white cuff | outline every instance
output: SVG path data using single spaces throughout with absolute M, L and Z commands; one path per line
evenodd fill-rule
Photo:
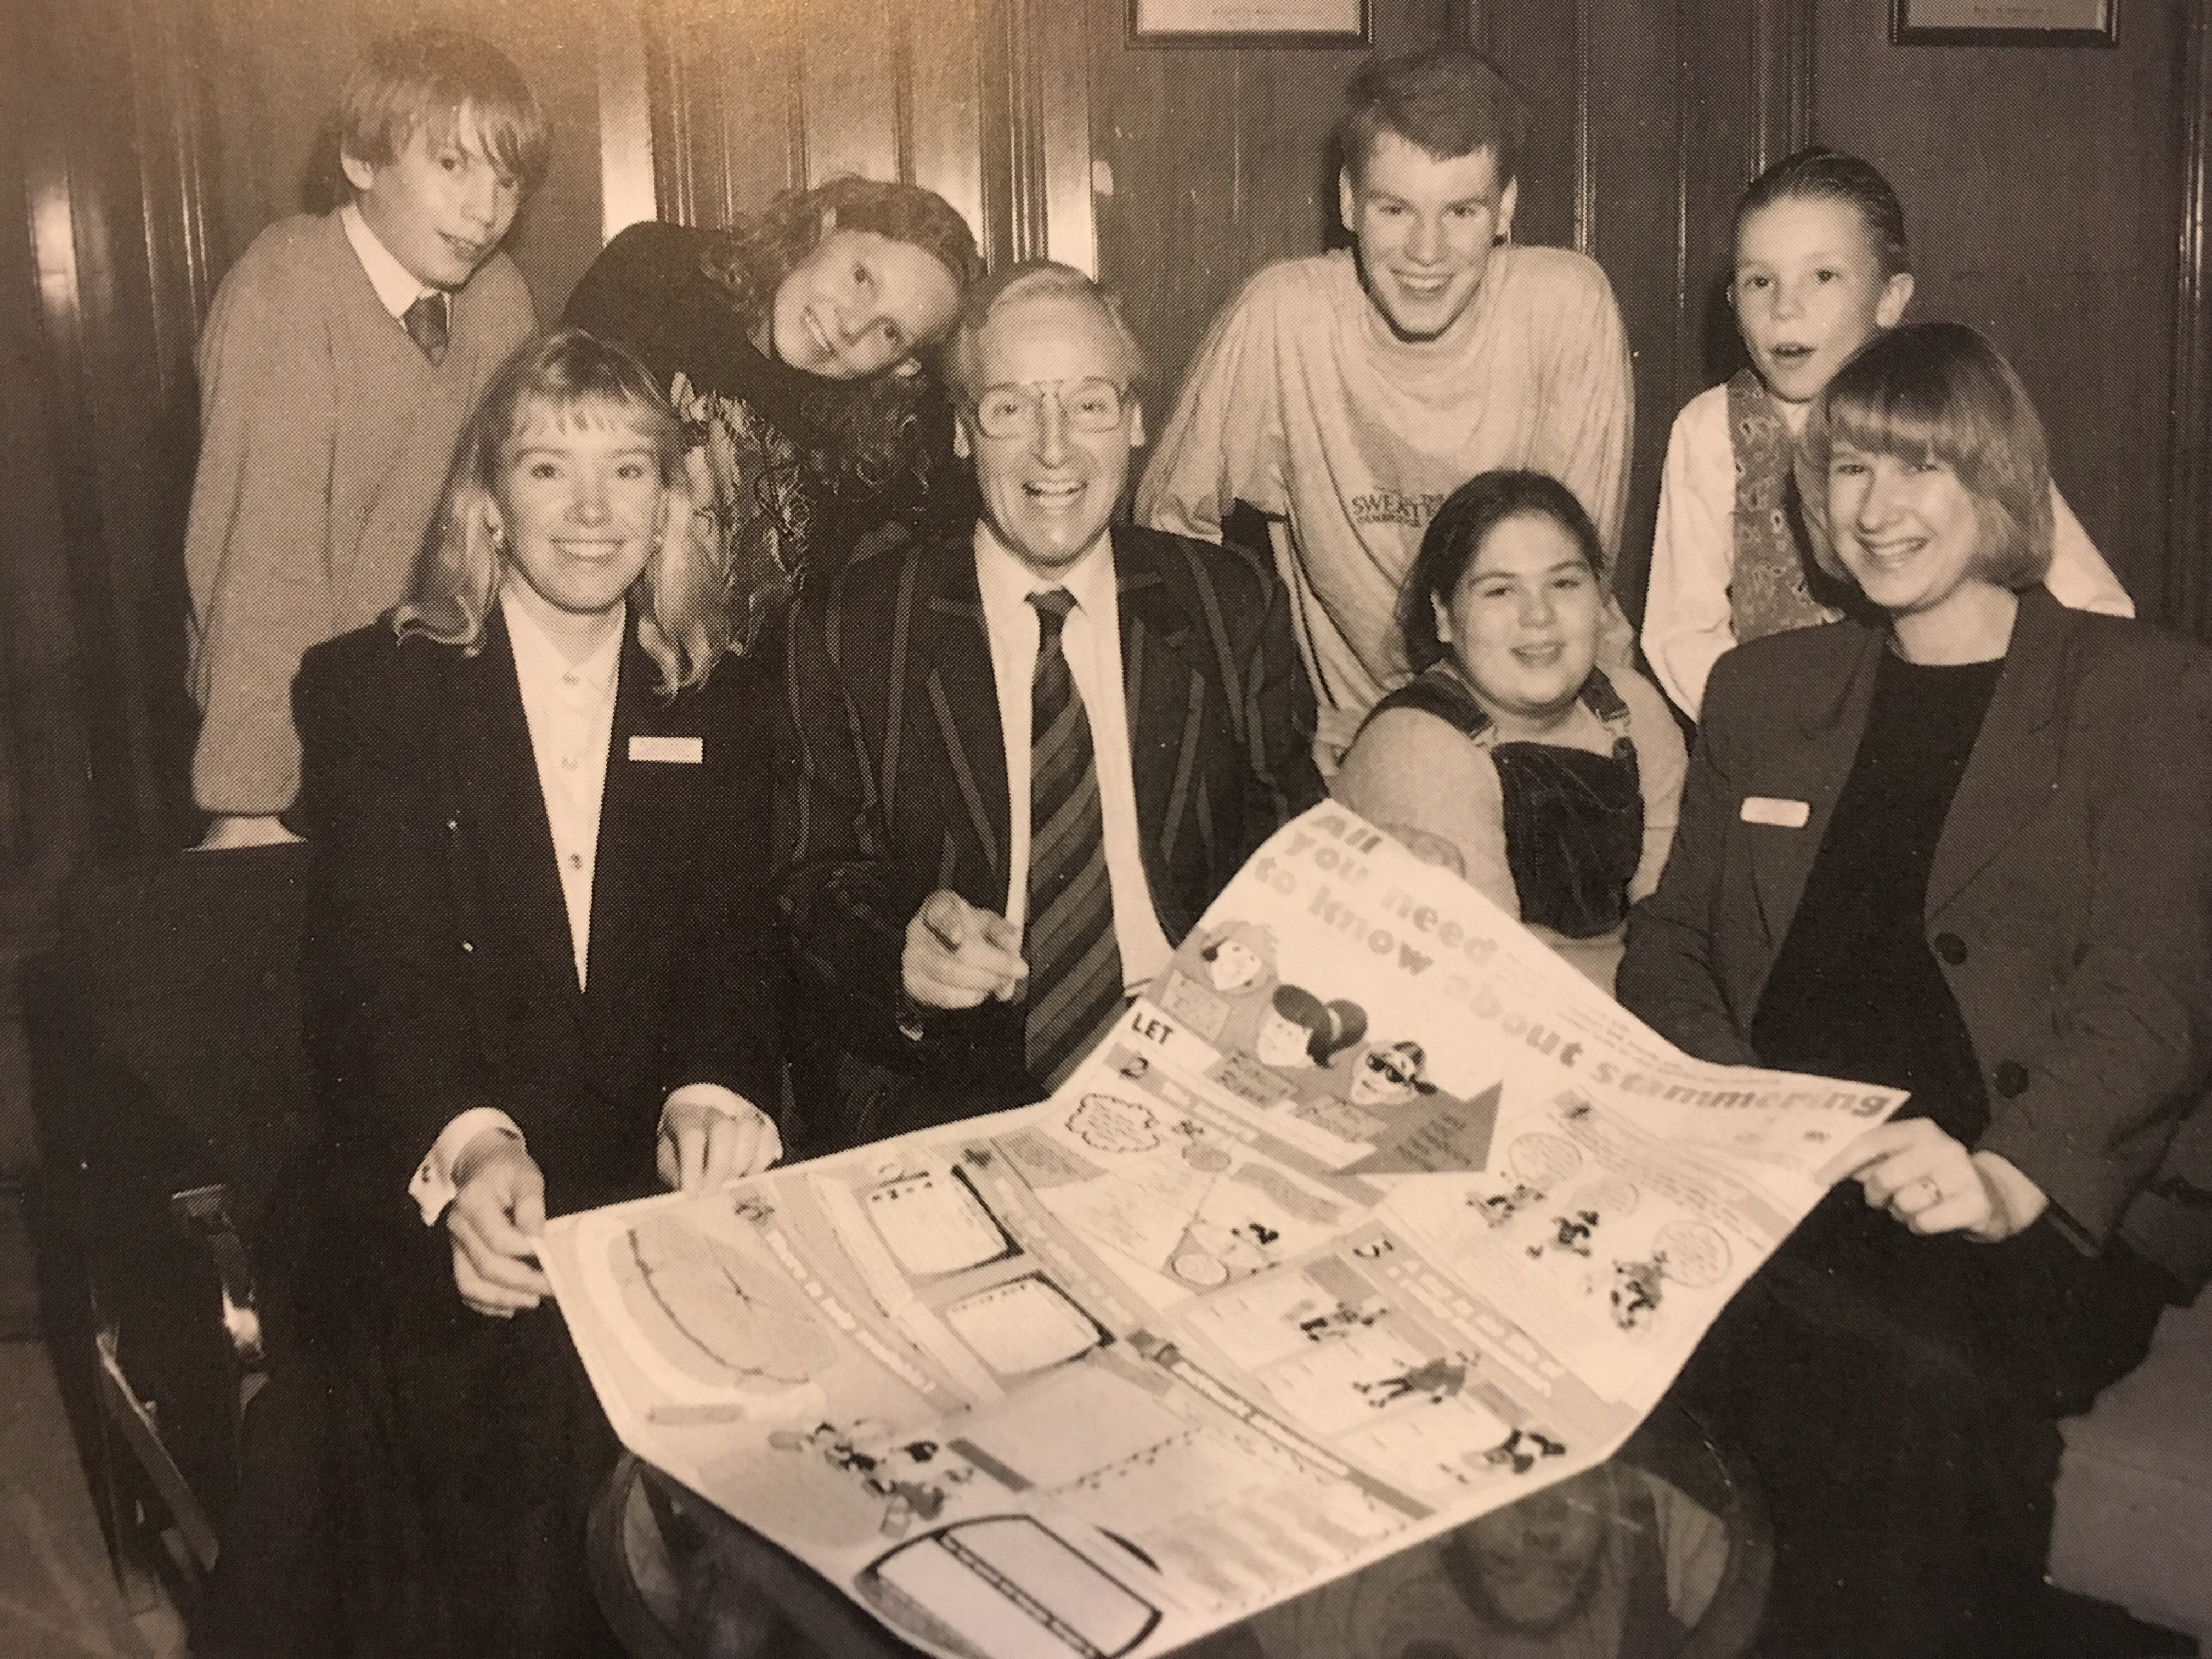
M 497 1130 L 522 1141 L 522 1133 L 508 1115 L 495 1107 L 477 1107 L 461 1111 L 446 1126 L 409 1182 L 408 1194 L 418 1204 L 425 1226 L 436 1226 L 457 1194 L 451 1173 L 455 1161 L 477 1136 L 489 1130 Z

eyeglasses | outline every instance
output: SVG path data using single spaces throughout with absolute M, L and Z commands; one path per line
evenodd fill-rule
M 1042 428 L 1045 398 L 1048 394 L 1057 401 L 1071 429 L 1102 433 L 1121 423 L 1125 389 L 1107 379 L 1093 378 L 1024 384 L 1003 383 L 986 387 L 971 404 L 976 426 L 986 437 L 1002 439 L 1030 436 Z
M 1395 1085 L 1405 1086 L 1416 1081 L 1416 1073 L 1403 1066 L 1395 1055 L 1370 1051 L 1364 1056 L 1364 1063 L 1367 1069 L 1382 1076 Z

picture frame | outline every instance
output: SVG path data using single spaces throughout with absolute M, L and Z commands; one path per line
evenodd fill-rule
M 1900 46 L 2063 46 L 2113 47 L 2118 44 L 2119 0 L 1891 0 L 1890 42 Z
M 1363 48 L 1372 45 L 1372 0 L 1127 0 L 1127 45 L 1134 47 L 1251 47 Z

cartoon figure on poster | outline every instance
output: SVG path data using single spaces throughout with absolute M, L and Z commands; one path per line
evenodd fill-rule
M 1477 1361 L 1465 1353 L 1455 1352 L 1428 1360 L 1389 1376 L 1372 1382 L 1356 1382 L 1353 1386 L 1374 1408 L 1382 1409 L 1400 1400 L 1425 1395 L 1430 1404 L 1438 1404 L 1462 1393 Z
M 1586 1291 L 1589 1287 L 1586 1269 L 1597 1259 L 1601 1247 L 1621 1248 L 1610 1231 L 1638 1210 L 1642 1197 L 1635 1185 L 1618 1176 L 1603 1176 L 1571 1184 L 1565 1192 L 1554 1192 L 1549 1201 L 1529 1207 L 1512 1226 L 1522 1235 L 1525 1255 L 1531 1260 L 1577 1271 Z
M 1477 1210 L 1485 1224 L 1494 1229 L 1504 1226 L 1525 1208 L 1542 1202 L 1546 1195 L 1543 1192 L 1517 1181 L 1508 1188 L 1496 1192 L 1470 1194 L 1466 1200 L 1469 1207 Z
M 1426 1051 L 1418 1041 L 1374 1042 L 1328 1067 L 1331 1091 L 1297 1101 L 1291 1114 L 1362 1152 L 1346 1172 L 1373 1176 L 1479 1171 L 1486 1168 L 1503 1088 L 1498 1082 L 1466 1098 L 1443 1090 L 1428 1076 Z
M 1347 1050 L 1328 1063 L 1329 1091 L 1317 1097 L 1302 1100 L 1293 1114 L 1348 1141 L 1373 1142 L 1382 1137 L 1393 1112 L 1437 1091 L 1425 1074 L 1425 1054 L 1420 1044 L 1409 1040 L 1368 1043 L 1354 1053 Z
M 1540 1431 L 1515 1426 L 1501 1443 L 1481 1454 L 1485 1464 L 1496 1468 L 1510 1468 L 1514 1476 L 1525 1476 L 1540 1458 L 1564 1456 L 1568 1449 L 1565 1443 Z
M 1215 930 L 1201 930 L 1187 941 L 1178 954 L 1160 1000 L 1164 1011 L 1224 1053 L 1249 1051 L 1278 981 L 1276 936 L 1267 925 L 1231 919 Z
M 863 1418 L 842 1428 L 824 1421 L 808 1431 L 777 1430 L 769 1437 L 774 1450 L 817 1455 L 828 1467 L 848 1477 L 869 1496 L 884 1500 L 880 1530 L 886 1536 L 902 1537 L 915 1522 L 933 1522 L 944 1510 L 950 1493 L 972 1481 L 975 1468 L 933 1439 L 922 1438 L 892 1444 L 883 1430 Z
M 1648 1334 L 1656 1324 L 1667 1275 L 1667 1255 L 1663 1250 L 1654 1250 L 1648 1258 L 1639 1261 L 1613 1262 L 1613 1279 L 1609 1299 L 1613 1324 L 1625 1332 Z
M 1299 1189 L 1265 1165 L 1248 1164 L 1208 1187 L 1169 1260 L 1170 1273 L 1185 1285 L 1204 1291 L 1258 1273 L 1287 1256 L 1319 1243 L 1338 1222 L 1340 1206 Z
M 1333 1079 L 1327 1068 L 1338 1055 L 1358 1042 L 1367 1031 L 1367 1015 L 1358 1004 L 1342 999 L 1326 1001 L 1300 986 L 1278 985 L 1256 1022 L 1249 1048 L 1223 1048 L 1222 1058 L 1208 1073 L 1209 1079 L 1253 1103 L 1269 1106 L 1291 1097 L 1302 1101 L 1329 1093 Z
M 1378 1302 L 1350 1305 L 1339 1301 L 1326 1311 L 1315 1313 L 1298 1321 L 1297 1328 L 1309 1342 L 1318 1343 L 1346 1338 L 1353 1330 L 1369 1328 L 1390 1310 L 1386 1304 Z

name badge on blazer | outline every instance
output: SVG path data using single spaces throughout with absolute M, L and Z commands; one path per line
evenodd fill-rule
M 1809 821 L 1810 807 L 1807 801 L 1753 795 L 1744 798 L 1741 806 L 1740 817 L 1745 823 L 1793 829 L 1803 828 Z
M 698 764 L 703 761 L 703 744 L 702 737 L 634 734 L 629 739 L 628 758 L 632 762 Z

